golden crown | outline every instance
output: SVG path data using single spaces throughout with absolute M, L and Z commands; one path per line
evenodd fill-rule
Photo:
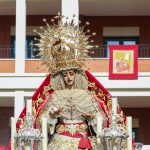
M 85 60 L 88 56 L 89 50 L 93 46 L 90 44 L 94 41 L 89 39 L 93 36 L 97 34 L 95 33 L 90 34 L 90 30 L 87 29 L 85 32 L 85 27 L 89 25 L 89 22 L 86 22 L 84 26 L 80 27 L 74 23 L 74 15 L 73 18 L 69 23 L 68 18 L 65 18 L 65 24 L 64 21 L 64 16 L 61 16 L 59 12 L 58 15 L 54 17 L 51 21 L 52 25 L 48 24 L 45 18 L 43 20 L 47 26 L 41 27 L 40 26 L 41 32 L 37 32 L 36 30 L 33 31 L 38 33 L 40 37 L 39 39 L 35 39 L 38 41 L 38 44 L 34 44 L 38 47 L 39 52 L 38 56 L 39 55 L 43 61 L 42 65 L 43 64 L 46 65 L 53 75 L 54 74 L 65 69 L 74 68 L 80 68 L 84 66 L 85 66 Z M 56 24 L 54 23 L 57 22 Z

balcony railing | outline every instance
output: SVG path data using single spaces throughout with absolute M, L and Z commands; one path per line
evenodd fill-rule
M 14 59 L 15 57 L 15 47 L 11 45 L 0 45 L 0 59 Z M 39 58 L 35 55 L 37 55 L 37 53 L 38 52 L 34 51 L 34 47 L 30 45 L 25 47 L 27 48 L 26 49 L 25 56 L 26 54 L 25 58 L 28 59 Z
M 101 45 L 100 47 L 91 49 L 89 55 L 93 58 L 109 58 L 109 50 L 107 45 Z M 139 44 L 138 47 L 139 45 L 138 54 L 138 58 L 150 58 L 150 44 Z
M 11 59 L 15 58 L 15 48 L 13 46 L 9 45 L 0 45 L 0 59 Z
M 97 48 L 92 48 L 94 49 L 90 50 L 90 54 L 89 52 L 90 57 L 95 58 L 109 58 L 109 51 L 107 45 L 102 45 Z M 15 57 L 15 48 L 13 46 L 9 45 L 0 45 L 0 59 L 14 59 Z M 141 58 L 150 58 L 150 44 L 139 44 L 138 57 Z M 37 59 L 40 57 L 36 56 L 38 52 L 34 51 L 34 47 L 32 46 L 27 46 L 26 49 L 26 57 L 24 58 L 29 59 Z
M 150 58 L 150 44 L 141 44 L 139 45 L 138 56 L 140 58 Z

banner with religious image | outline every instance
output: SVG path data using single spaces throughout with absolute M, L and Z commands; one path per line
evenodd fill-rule
M 109 79 L 137 79 L 138 77 L 138 45 L 110 45 L 109 47 L 110 53 L 109 70 Z

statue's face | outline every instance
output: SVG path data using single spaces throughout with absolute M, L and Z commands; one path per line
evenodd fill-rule
M 63 71 L 62 74 L 63 79 L 66 85 L 66 87 L 68 87 L 73 86 L 75 78 L 75 74 L 74 70 L 66 70 L 68 71 Z

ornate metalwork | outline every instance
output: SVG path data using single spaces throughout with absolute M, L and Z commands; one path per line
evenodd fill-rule
M 115 146 L 117 150 L 126 149 L 126 143 L 128 136 L 124 128 L 121 127 L 117 125 L 119 118 L 118 120 L 118 115 L 114 115 L 114 113 L 112 113 L 112 115 L 110 119 L 110 126 L 109 128 L 105 128 L 103 131 L 104 143 L 106 143 L 107 150 L 109 150 L 113 148 Z
M 33 146 L 34 148 L 34 149 L 38 150 L 39 144 L 43 137 L 42 136 L 41 132 L 37 129 L 34 128 L 34 117 L 32 115 L 28 114 L 24 117 L 24 122 L 25 126 L 22 128 L 20 128 L 15 138 L 16 138 L 16 146 L 17 146 L 19 150 L 21 150 L 24 148 L 22 147 L 27 147 L 31 150 L 33 150 Z

